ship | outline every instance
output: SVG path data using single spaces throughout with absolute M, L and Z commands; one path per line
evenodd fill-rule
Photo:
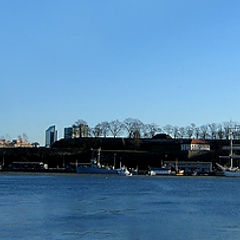
M 237 167 L 235 168 L 231 166 L 229 168 L 225 167 L 224 167 L 218 163 L 215 164 L 223 171 L 224 176 L 229 177 L 240 177 L 240 169 Z
M 77 173 L 86 174 L 118 174 L 118 171 L 116 169 L 112 169 L 108 167 L 102 166 L 99 162 L 98 164 L 95 160 L 91 160 L 91 161 L 92 162 L 88 163 L 81 164 L 76 167 L 76 171 Z
M 112 168 L 108 167 L 106 167 L 100 164 L 93 160 L 91 160 L 91 163 L 87 163 L 81 164 L 76 167 L 76 172 L 80 174 L 108 174 L 124 176 L 132 176 L 132 173 L 125 167 L 121 167 L 117 169 Z
M 127 167 L 123 166 L 123 168 L 120 163 L 120 168 L 116 169 L 114 167 L 110 167 L 102 165 L 101 166 L 100 159 L 100 153 L 101 149 L 99 149 L 98 152 L 98 156 L 97 160 L 93 159 L 91 159 L 90 163 L 87 163 L 77 164 L 76 168 L 76 172 L 80 174 L 108 174 L 115 175 L 128 176 L 132 176 L 132 173 L 128 171 Z
M 240 155 L 237 155 L 233 153 L 234 148 L 235 149 L 239 149 L 240 147 L 238 146 L 233 145 L 233 139 L 232 128 L 231 126 L 229 130 L 230 142 L 230 151 L 229 156 L 220 156 L 220 158 L 230 159 L 230 167 L 224 167 L 218 163 L 217 164 L 218 168 L 219 166 L 223 172 L 224 176 L 229 177 L 240 177 L 240 171 L 239 167 L 234 167 L 233 164 L 234 159 L 240 159 Z

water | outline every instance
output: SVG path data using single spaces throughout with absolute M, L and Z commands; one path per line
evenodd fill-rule
M 205 177 L 135 177 L 63 175 L 0 174 L 0 239 L 9 240 L 17 239 L 32 240 L 48 240 L 104 239 L 118 240 L 122 239 L 137 240 L 147 239 L 180 240 L 204 240 L 208 239 L 225 240 L 240 239 L 240 179 Z

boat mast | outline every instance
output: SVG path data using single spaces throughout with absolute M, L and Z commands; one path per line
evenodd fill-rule
M 100 164 L 100 160 L 101 150 L 101 146 L 98 150 L 97 159 L 97 163 Z
M 113 169 L 117 168 L 116 167 L 116 155 L 118 154 L 114 153 L 114 164 Z
M 178 158 L 176 158 L 175 169 L 177 173 L 178 171 Z
M 2 167 L 4 167 L 5 163 L 4 154 L 5 156 L 5 151 L 3 151 L 3 156 L 2 163 Z
M 234 168 L 233 167 L 233 140 L 232 127 L 232 123 L 230 123 L 229 136 L 230 134 L 230 157 L 229 155 L 230 159 L 230 169 Z

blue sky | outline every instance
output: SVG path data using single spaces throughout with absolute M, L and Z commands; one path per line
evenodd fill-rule
M 219 123 L 230 120 L 239 121 L 240 57 L 240 1 L 204 0 L 199 1 L 185 0 L 115 0 L 44 0 L 40 1 L 24 0 L 0 0 L 0 69 L 1 99 L 0 136 L 8 135 L 15 139 L 19 134 L 26 133 L 31 141 L 37 141 L 44 145 L 44 131 L 52 124 L 56 125 L 62 137 L 63 128 L 72 124 L 78 119 L 83 119 L 93 126 L 101 121 L 122 120 L 128 117 L 138 118 L 146 123 L 154 122 L 162 126 L 169 124 L 185 126 L 193 122 L 198 125 L 215 122 Z

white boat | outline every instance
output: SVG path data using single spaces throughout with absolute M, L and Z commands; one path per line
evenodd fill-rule
M 176 176 L 183 176 L 184 174 L 184 170 L 179 170 L 176 172 Z
M 229 177 L 240 177 L 240 169 L 238 168 L 228 167 L 230 168 L 224 167 L 221 165 L 217 163 L 216 164 L 217 166 L 221 168 L 224 174 L 224 176 Z
M 126 166 L 122 166 L 121 161 L 120 163 L 120 167 L 114 170 L 118 172 L 116 173 L 121 176 L 132 176 L 132 173 L 128 170 Z
M 228 177 L 240 177 L 240 169 L 237 167 L 233 167 L 233 159 L 240 159 L 240 156 L 238 155 L 233 154 L 233 148 L 234 148 L 233 144 L 233 140 L 232 127 L 230 127 L 230 152 L 229 156 L 222 156 L 219 158 L 225 158 L 230 159 L 230 167 L 224 167 L 217 163 L 217 167 L 218 165 L 222 170 L 225 176 Z
M 240 169 L 238 168 L 234 169 L 229 169 L 223 170 L 225 176 L 230 177 L 240 177 Z
M 149 175 L 153 176 L 158 175 L 171 175 L 171 173 L 172 173 L 170 168 L 150 168 L 149 171 Z
M 116 170 L 118 174 L 118 175 L 125 176 L 132 176 L 132 174 L 126 167 L 122 167 L 118 169 L 116 169 Z
M 178 168 L 178 159 L 176 159 L 175 168 L 176 172 L 175 175 L 178 176 L 183 176 L 184 174 L 184 170 Z
M 82 174 L 119 174 L 118 171 L 101 165 L 101 164 L 93 160 L 92 159 L 90 165 L 89 163 L 81 164 L 76 167 L 76 172 Z
M 120 168 L 116 169 L 113 167 L 108 167 L 100 164 L 100 153 L 101 149 L 98 149 L 98 156 L 97 160 L 91 159 L 91 163 L 76 164 L 76 172 L 82 174 L 107 174 L 125 176 L 132 176 L 132 173 L 129 172 L 127 168 L 128 167 L 123 166 L 122 168 L 120 161 Z

